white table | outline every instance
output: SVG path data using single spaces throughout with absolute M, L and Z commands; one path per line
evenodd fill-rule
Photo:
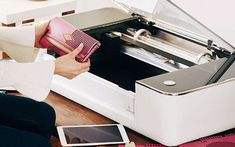
M 10 26 L 14 26 L 30 22 L 32 22 L 44 19 L 49 17 L 60 16 L 70 13 L 75 13 L 76 9 L 76 0 L 0 0 L 0 22 L 4 25 Z

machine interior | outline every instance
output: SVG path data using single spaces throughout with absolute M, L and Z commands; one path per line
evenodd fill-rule
M 70 22 L 76 27 L 81 29 L 88 34 L 95 38 L 101 42 L 101 47 L 90 57 L 91 65 L 90 72 L 98 76 L 116 84 L 120 87 L 128 90 L 135 91 L 135 81 L 140 80 L 154 76 L 160 75 L 171 71 L 162 68 L 157 65 L 146 62 L 146 58 L 144 59 L 130 55 L 125 52 L 125 47 L 130 46 L 134 48 L 140 48 L 137 44 L 124 41 L 118 36 L 112 33 L 115 32 L 120 32 L 126 34 L 130 33 L 127 31 L 130 27 L 136 30 L 145 29 L 149 31 L 153 37 L 154 37 L 158 40 L 156 41 L 166 44 L 170 47 L 172 46 L 176 48 L 184 50 L 187 49 L 186 52 L 190 52 L 196 49 L 200 51 L 205 51 L 205 48 L 199 45 L 179 37 L 177 37 L 169 32 L 167 32 L 156 27 L 151 23 L 149 23 L 137 16 L 133 17 L 128 17 L 119 10 L 108 8 L 110 9 L 103 9 L 96 11 L 92 11 L 87 13 L 66 17 L 65 20 Z M 166 64 L 170 64 L 170 66 L 174 66 L 176 70 L 193 66 L 196 64 L 189 64 L 181 63 L 176 56 L 171 58 L 167 58 L 168 60 Z M 145 48 L 141 46 L 141 50 L 142 49 L 146 50 L 149 54 L 157 54 L 157 48 Z M 96 17 L 94 20 L 87 20 L 86 18 L 91 15 Z M 125 16 L 124 20 L 119 19 L 121 15 Z M 118 20 L 116 22 L 112 22 L 113 18 Z M 160 58 L 166 58 L 162 54 Z M 98 21 L 100 24 L 94 26 Z M 110 17 L 111 14 L 117 17 Z M 170 59 L 173 63 L 168 62 Z M 109 22 L 103 24 L 101 22 Z M 181 67 L 177 65 L 182 64 Z M 79 21 L 82 19 L 84 21 Z M 100 18 L 101 20 L 97 19 Z
M 119 24 L 111 25 L 107 27 L 103 28 L 99 28 L 87 31 L 86 32 L 101 42 L 101 46 L 91 57 L 91 65 L 90 72 L 100 77 L 119 85 L 119 87 L 135 92 L 135 81 L 158 75 L 163 74 L 169 72 L 145 62 L 143 60 L 137 59 L 128 55 L 123 52 L 124 48 L 123 44 L 124 45 L 131 45 L 123 41 L 118 37 L 110 33 L 114 31 L 125 33 L 127 33 L 127 28 L 143 29 L 144 28 L 150 30 L 152 34 L 163 36 L 167 36 L 157 30 L 152 28 L 152 26 L 147 26 L 143 24 L 136 20 L 132 20 Z M 133 47 L 137 47 L 134 44 Z

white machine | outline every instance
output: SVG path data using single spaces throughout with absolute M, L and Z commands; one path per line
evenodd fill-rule
M 150 0 L 146 1 L 138 0 L 134 1 L 130 0 L 116 0 L 115 3 L 121 8 L 105 8 L 69 16 L 63 18 L 100 41 L 102 45 L 91 58 L 91 69 L 89 73 L 85 73 L 72 80 L 69 80 L 55 75 L 52 86 L 52 90 L 103 115 L 116 121 L 162 144 L 170 146 L 174 146 L 206 136 L 227 130 L 235 127 L 235 98 L 233 93 L 235 86 L 235 67 L 233 54 L 235 42 L 230 33 L 234 36 L 233 28 L 227 28 L 226 24 L 235 22 L 218 22 L 209 15 L 220 14 L 220 11 L 213 11 L 220 4 L 214 1 L 210 4 L 211 10 L 205 7 L 205 0 L 200 0 L 196 2 L 184 0 Z M 231 6 L 232 0 L 227 3 Z M 192 3 L 194 7 L 186 4 Z M 190 10 L 188 6 L 193 7 Z M 220 8 L 225 9 L 222 5 Z M 200 14 L 196 13 L 197 9 Z M 208 18 L 204 15 L 208 14 Z M 220 18 L 223 20 L 227 18 Z

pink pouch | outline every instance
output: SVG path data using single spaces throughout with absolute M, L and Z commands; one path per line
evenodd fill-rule
M 78 54 L 76 59 L 80 62 L 85 62 L 90 56 L 94 51 L 100 47 L 100 42 L 93 38 L 92 37 L 76 28 L 71 24 L 58 17 L 56 17 L 49 22 L 47 29 L 48 30 L 45 35 L 41 38 L 40 43 L 43 47 L 50 49 L 56 52 L 56 53 L 60 55 L 64 55 L 74 50 L 75 49 L 82 43 L 84 44 L 82 51 Z

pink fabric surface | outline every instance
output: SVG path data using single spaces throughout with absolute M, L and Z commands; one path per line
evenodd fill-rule
M 142 145 L 136 145 L 136 147 L 166 147 L 166 146 L 159 144 L 146 144 Z M 120 145 L 117 147 L 125 147 L 125 145 Z
M 197 141 L 192 142 L 180 145 L 179 147 L 235 147 L 235 134 L 229 134 L 231 135 L 221 136 L 215 136 L 201 139 Z
M 181 147 L 235 147 L 235 132 L 234 134 L 230 134 L 222 136 L 215 136 L 199 139 L 201 140 L 194 141 L 180 145 L 178 146 Z M 136 147 L 166 147 L 166 146 L 159 144 L 145 144 L 141 145 L 136 145 Z M 125 145 L 120 145 L 117 147 L 125 147 Z

